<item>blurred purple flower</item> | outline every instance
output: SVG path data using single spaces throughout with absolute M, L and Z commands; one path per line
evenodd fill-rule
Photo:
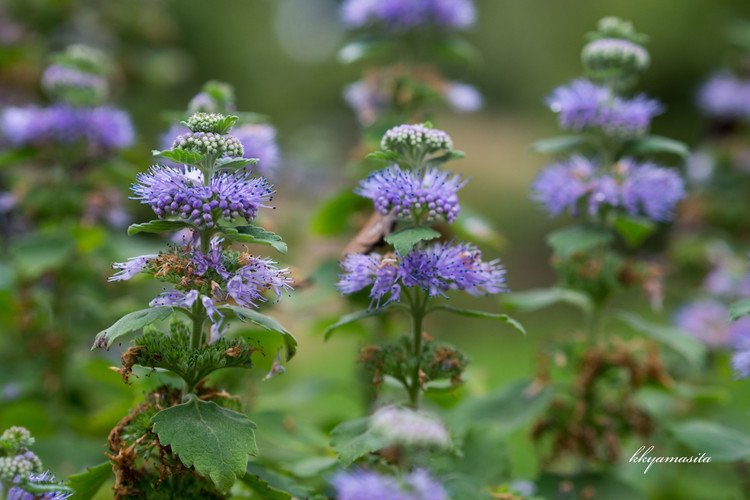
M 377 119 L 380 112 L 390 104 L 391 99 L 387 92 L 383 89 L 378 87 L 375 82 L 362 80 L 353 83 L 345 87 L 344 92 L 344 100 L 356 113 L 358 121 L 363 125 L 368 126 L 373 124 Z
M 426 471 L 418 468 L 406 476 L 400 481 L 395 477 L 383 475 L 379 473 L 360 469 L 348 472 L 340 473 L 333 477 L 332 483 L 336 491 L 336 500 L 447 500 L 448 496 L 443 486 Z
M 59 88 L 73 88 L 90 91 L 96 96 L 100 98 L 106 96 L 108 89 L 108 84 L 106 78 L 98 74 L 89 72 L 85 72 L 73 67 L 60 64 L 52 64 L 46 68 L 41 77 L 41 84 L 45 91 L 54 94 Z
M 450 82 L 445 86 L 444 95 L 449 105 L 455 110 L 459 112 L 475 112 L 482 108 L 483 104 L 483 98 L 481 93 L 474 86 L 460 82 Z
M 470 27 L 476 22 L 476 10 L 472 0 L 345 0 L 341 7 L 341 18 L 346 26 L 353 29 L 365 27 L 369 25 L 378 25 L 393 31 L 404 31 L 433 28 L 444 29 L 465 29 Z
M 697 99 L 699 107 L 709 116 L 727 119 L 750 119 L 750 81 L 741 79 L 728 72 L 721 72 L 714 75 L 702 85 L 698 93 Z
M 614 167 L 623 179 L 621 189 L 623 205 L 630 214 L 642 213 L 655 221 L 667 221 L 673 218 L 675 205 L 685 197 L 684 181 L 674 169 L 659 167 L 651 163 L 636 164 L 633 160 L 624 159 Z
M 467 243 L 449 244 L 438 243 L 424 248 L 414 248 L 406 256 L 390 255 L 382 256 L 376 253 L 365 256 L 357 254 L 348 254 L 342 262 L 343 272 L 340 276 L 338 287 L 343 294 L 350 294 L 372 285 L 370 297 L 377 308 L 385 296 L 389 295 L 383 305 L 400 300 L 402 287 L 419 287 L 428 292 L 430 296 L 443 295 L 449 290 L 462 290 L 472 295 L 494 294 L 507 291 L 505 283 L 505 271 L 498 260 L 484 262 L 481 253 L 475 246 Z
M 56 105 L 45 108 L 31 106 L 22 108 L 12 107 L 5 109 L 0 117 L 0 132 L 15 146 L 71 145 L 81 143 L 88 145 L 93 151 L 122 149 L 132 145 L 134 138 L 134 131 L 128 114 L 124 111 L 109 107 L 77 108 L 64 105 Z
M 559 115 L 560 126 L 565 129 L 582 130 L 588 128 L 600 128 L 610 135 L 638 135 L 647 131 L 653 117 L 661 113 L 663 108 L 657 101 L 642 95 L 627 99 L 615 95 L 609 87 L 598 85 L 588 80 L 578 79 L 566 86 L 559 87 L 545 100 L 551 110 Z
M 440 448 L 448 448 L 451 444 L 451 438 L 446 428 L 438 418 L 422 411 L 416 411 L 411 409 L 392 406 L 387 406 L 377 410 L 370 419 L 370 427 L 372 431 L 388 439 L 391 444 L 405 446 L 432 446 Z
M 260 161 L 253 168 L 261 175 L 269 178 L 273 178 L 277 172 L 280 162 L 280 153 L 279 148 L 276 142 L 276 129 L 270 125 L 266 124 L 245 124 L 237 127 L 232 130 L 232 134 L 242 143 L 244 150 L 244 157 L 249 158 L 256 158 Z
M 450 223 L 455 220 L 460 211 L 457 193 L 466 183 L 460 177 L 436 168 L 427 168 L 421 171 L 404 170 L 396 165 L 372 173 L 360 183 L 354 192 L 364 197 L 373 200 L 376 210 L 383 215 L 393 213 L 402 219 L 425 218 L 431 222 L 441 218 Z
M 711 299 L 706 299 L 690 303 L 678 310 L 674 319 L 676 326 L 707 345 L 714 348 L 728 346 L 729 336 L 730 325 L 728 308 L 719 302 Z

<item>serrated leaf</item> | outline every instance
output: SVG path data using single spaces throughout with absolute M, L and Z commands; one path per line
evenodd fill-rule
M 430 308 L 429 311 L 441 310 L 462 316 L 496 320 L 506 323 L 523 334 L 526 335 L 525 329 L 521 323 L 506 314 L 493 313 L 484 311 L 467 309 L 454 307 L 446 304 L 438 304 Z
M 440 233 L 431 228 L 425 227 L 411 227 L 389 234 L 384 238 L 386 242 L 392 245 L 399 254 L 403 256 L 407 255 L 415 245 L 421 241 L 430 240 L 440 237 Z
M 713 422 L 697 420 L 675 424 L 669 427 L 669 431 L 674 438 L 697 453 L 704 453 L 711 458 L 711 462 L 731 462 L 743 460 L 750 460 L 750 436 L 737 430 Z
M 297 347 L 297 342 L 294 336 L 276 320 L 276 319 L 249 308 L 238 306 L 226 305 L 218 308 L 221 311 L 230 313 L 242 322 L 250 322 L 268 330 L 272 331 L 281 335 L 284 342 L 287 354 L 287 361 L 295 355 Z
M 205 158 L 206 158 L 204 154 L 194 151 L 190 151 L 179 149 L 174 149 L 172 150 L 168 150 L 160 151 L 156 150 L 152 151 L 152 155 L 166 159 L 178 164 L 194 165 L 198 165 L 204 162 Z
M 160 233 L 170 231 L 175 231 L 190 227 L 194 227 L 190 223 L 179 220 L 160 220 L 156 219 L 145 223 L 133 224 L 128 227 L 127 234 L 130 236 L 144 232 L 147 233 Z
M 652 135 L 630 141 L 625 147 L 625 151 L 629 154 L 641 155 L 664 154 L 673 154 L 685 160 L 690 154 L 690 149 L 685 143 L 665 137 Z
M 219 406 L 213 402 L 200 400 L 191 394 L 187 402 L 161 411 L 152 417 L 153 432 L 157 434 L 162 445 L 168 445 L 186 467 L 194 467 L 198 473 L 211 479 L 220 490 L 227 491 L 234 483 L 237 477 L 245 474 L 249 455 L 257 455 L 257 448 L 254 431 L 256 425 L 245 415 Z
M 729 309 L 730 313 L 731 320 L 734 321 L 742 317 L 750 315 L 750 298 L 746 298 L 737 301 L 731 304 Z
M 672 326 L 657 324 L 646 320 L 638 315 L 633 313 L 621 312 L 616 316 L 634 329 L 651 337 L 669 347 L 680 355 L 692 365 L 700 365 L 705 355 L 705 347 L 698 340 L 679 329 Z
M 74 499 L 87 500 L 92 499 L 108 479 L 113 476 L 112 467 L 111 462 L 105 462 L 86 469 L 86 471 L 69 476 L 67 484 L 74 492 Z
M 531 146 L 531 150 L 536 152 L 550 154 L 559 154 L 573 152 L 592 145 L 590 137 L 580 135 L 564 135 L 544 139 L 534 142 Z
M 617 217 L 614 222 L 614 228 L 627 244 L 632 247 L 636 247 L 645 241 L 648 237 L 654 233 L 657 227 L 656 223 L 649 219 L 641 216 L 627 215 L 622 214 Z
M 270 231 L 268 231 L 258 226 L 249 225 L 245 226 L 238 226 L 234 227 L 226 226 L 219 227 L 228 240 L 244 243 L 266 245 L 272 247 L 282 254 L 286 254 L 288 250 L 286 243 L 282 241 L 282 237 Z
M 382 315 L 387 308 L 372 308 L 351 313 L 341 316 L 334 324 L 330 325 L 323 331 L 324 339 L 328 340 L 335 330 L 348 324 L 359 321 L 366 318 Z
M 248 471 L 241 479 L 242 482 L 263 500 L 288 500 L 292 498 L 291 493 L 274 488 L 266 481 L 259 476 Z
M 508 307 L 525 312 L 534 311 L 550 306 L 557 303 L 565 303 L 573 305 L 579 308 L 586 313 L 590 312 L 593 308 L 593 304 L 589 296 L 581 292 L 574 290 L 562 288 L 544 288 L 506 294 L 501 300 L 502 304 Z
M 568 258 L 579 252 L 585 252 L 594 248 L 609 244 L 613 238 L 612 234 L 605 230 L 593 227 L 579 226 L 575 226 L 558 230 L 551 233 L 547 236 L 547 241 L 553 249 L 556 255 L 562 258 Z
M 332 439 L 330 444 L 338 454 L 340 464 L 344 467 L 349 465 L 359 458 L 381 449 L 389 444 L 389 440 L 381 433 L 371 432 L 368 418 L 363 418 L 355 420 L 344 422 L 335 427 L 331 432 Z
M 249 165 L 256 165 L 260 159 L 254 158 L 232 157 L 223 157 L 216 160 L 214 165 L 216 169 L 237 169 L 245 167 Z
M 117 341 L 122 339 L 129 334 L 138 332 L 144 327 L 155 322 L 165 319 L 173 313 L 173 308 L 169 306 L 158 306 L 132 312 L 126 315 L 121 318 L 110 327 L 98 333 L 91 349 L 99 347 L 105 347 L 108 349 Z

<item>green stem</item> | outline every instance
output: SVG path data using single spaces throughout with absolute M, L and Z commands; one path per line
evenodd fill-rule
M 414 299 L 411 302 L 411 311 L 413 322 L 412 327 L 414 368 L 411 380 L 411 384 L 407 386 L 409 396 L 410 404 L 416 410 L 419 405 L 419 397 L 421 386 L 420 379 L 422 351 L 422 340 L 423 322 L 426 311 L 426 306 L 428 299 L 422 292 L 416 291 Z M 422 300 L 420 296 L 424 297 Z
M 204 324 L 207 316 L 202 303 L 197 299 L 193 306 L 192 310 L 193 324 L 191 340 L 191 349 L 198 349 L 203 346 L 204 336 Z
M 594 345 L 600 336 L 601 332 L 601 326 L 604 313 L 604 304 L 599 302 L 595 302 L 593 310 L 588 319 L 587 332 L 588 345 Z

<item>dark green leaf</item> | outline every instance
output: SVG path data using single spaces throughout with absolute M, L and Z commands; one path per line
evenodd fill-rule
M 661 136 L 646 136 L 646 137 L 635 139 L 626 144 L 625 149 L 627 153 L 638 155 L 667 154 L 672 154 L 678 156 L 683 159 L 687 158 L 690 154 L 689 148 L 685 143 Z
M 160 233 L 170 231 L 175 231 L 193 226 L 187 222 L 179 220 L 153 220 L 145 223 L 135 224 L 130 225 L 127 232 L 131 236 L 142 232 L 151 233 Z
M 219 406 L 213 402 L 199 400 L 195 395 L 189 395 L 189 400 L 185 403 L 162 410 L 152 417 L 153 432 L 157 434 L 162 445 L 168 445 L 186 467 L 194 467 L 199 474 L 209 477 L 219 489 L 226 491 L 232 486 L 236 478 L 245 474 L 249 455 L 257 455 L 257 448 L 254 431 L 256 425 L 243 414 Z
M 325 340 L 328 340 L 335 330 L 345 325 L 362 320 L 362 319 L 381 315 L 385 312 L 386 308 L 373 308 L 347 314 L 341 317 L 333 324 L 327 327 L 323 332 Z
M 330 198 L 319 206 L 311 221 L 312 230 L 317 234 L 323 236 L 333 236 L 341 234 L 349 228 L 351 215 L 357 211 L 366 209 L 370 205 L 370 200 L 355 194 L 348 187 Z
M 338 53 L 338 60 L 343 64 L 350 64 L 364 59 L 381 55 L 385 53 L 394 47 L 394 42 L 382 39 L 373 39 L 369 40 L 364 40 L 354 41 L 344 46 Z
M 133 312 L 126 315 L 121 318 L 111 326 L 97 334 L 92 350 L 98 347 L 106 347 L 108 350 L 116 341 L 121 340 L 127 335 L 132 333 L 136 333 L 146 326 L 153 323 L 168 318 L 173 312 L 173 308 L 168 306 L 157 306 Z
M 32 234 L 21 237 L 11 243 L 10 250 L 13 266 L 22 277 L 35 278 L 50 270 L 56 269 L 65 264 L 74 250 L 74 243 L 70 237 L 57 233 L 51 234 Z
M 450 61 L 458 61 L 473 64 L 479 63 L 482 59 L 481 53 L 471 44 L 461 37 L 443 37 L 433 43 L 432 49 L 438 57 Z
M 641 216 L 626 215 L 622 214 L 617 217 L 614 222 L 614 228 L 627 244 L 632 247 L 637 247 L 647 239 L 655 231 L 657 227 L 656 223 L 649 219 Z
M 418 242 L 433 239 L 440 237 L 440 233 L 431 228 L 425 227 L 414 227 L 404 229 L 388 235 L 384 238 L 387 243 L 391 244 L 400 255 L 405 256 Z
M 576 306 L 586 313 L 590 312 L 594 308 L 591 299 L 584 293 L 574 290 L 562 288 L 544 288 L 506 294 L 501 300 L 504 305 L 513 309 L 523 311 L 535 311 L 552 305 L 558 303 L 566 303 Z
M 67 484 L 75 493 L 74 498 L 82 500 L 91 500 L 101 488 L 104 483 L 111 477 L 113 477 L 112 464 L 108 461 L 86 469 L 86 471 L 69 476 Z
M 244 322 L 250 322 L 259 326 L 267 330 L 272 331 L 281 335 L 284 342 L 287 353 L 287 360 L 291 359 L 296 354 L 297 342 L 293 335 L 275 319 L 269 316 L 262 314 L 255 310 L 239 306 L 226 305 L 219 307 L 219 310 L 233 314 L 236 318 Z
M 712 462 L 731 462 L 743 460 L 750 460 L 750 436 L 737 430 L 713 422 L 696 420 L 674 424 L 668 429 L 674 438 L 697 453 L 704 453 L 711 458 Z
M 237 226 L 237 227 L 223 226 L 219 227 L 228 240 L 244 243 L 266 245 L 272 247 L 282 254 L 286 254 L 288 249 L 286 243 L 283 242 L 281 236 L 257 226 L 250 225 L 246 226 Z
M 332 438 L 331 445 L 339 456 L 339 460 L 342 466 L 346 467 L 359 458 L 383 448 L 389 444 L 388 439 L 381 433 L 371 432 L 368 418 L 364 418 L 341 423 L 331 431 Z
M 554 395 L 554 389 L 550 386 L 537 386 L 527 380 L 521 380 L 510 383 L 498 391 L 483 397 L 474 397 L 463 402 L 454 408 L 448 417 L 450 422 L 459 427 L 480 424 L 492 425 L 508 433 L 512 432 L 522 426 L 528 424 L 548 407 Z
M 454 307 L 446 304 L 439 304 L 432 307 L 429 311 L 436 310 L 441 310 L 455 314 L 470 317 L 498 320 L 506 323 L 518 331 L 525 335 L 526 333 L 525 329 L 522 324 L 517 321 L 506 314 L 500 314 L 483 311 L 466 309 Z
M 241 481 L 263 500 L 288 500 L 292 498 L 292 495 L 288 492 L 277 489 L 273 487 L 266 481 L 257 475 L 247 472 L 241 479 Z
M 698 340 L 675 327 L 653 323 L 633 313 L 621 312 L 617 316 L 632 328 L 651 337 L 669 347 L 680 355 L 692 365 L 699 365 L 703 360 L 705 353 L 705 347 Z
M 203 163 L 205 159 L 205 155 L 195 151 L 190 151 L 179 149 L 159 151 L 155 150 L 151 152 L 153 155 L 166 159 L 179 164 L 193 165 L 194 166 Z
M 582 148 L 592 146 L 591 139 L 585 136 L 579 135 L 565 135 L 539 140 L 532 144 L 531 149 L 536 152 L 542 153 L 553 154 L 566 153 L 576 151 Z
M 547 237 L 547 241 L 553 249 L 556 255 L 562 258 L 568 258 L 579 252 L 585 252 L 609 244 L 612 240 L 612 235 L 605 230 L 591 227 L 577 226 L 557 230 L 551 233 Z
M 747 299 L 742 299 L 735 302 L 730 305 L 730 315 L 732 322 L 742 317 L 750 315 L 750 298 L 745 298 Z
M 214 165 L 216 169 L 237 169 L 245 167 L 249 165 L 256 165 L 260 161 L 256 158 L 228 157 L 223 157 L 218 159 L 217 159 Z

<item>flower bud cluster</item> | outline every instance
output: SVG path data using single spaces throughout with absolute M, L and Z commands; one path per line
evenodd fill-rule
M 244 154 L 244 149 L 241 142 L 236 138 L 230 135 L 224 135 L 212 132 L 195 132 L 179 135 L 175 140 L 173 144 L 173 149 L 198 152 L 205 155 L 235 157 L 242 157 Z
M 393 151 L 404 154 L 417 152 L 418 153 L 429 154 L 444 151 L 451 151 L 453 147 L 452 141 L 449 135 L 444 131 L 430 128 L 423 124 L 405 124 L 389 129 L 384 135 L 381 142 L 381 149 L 388 151 Z

